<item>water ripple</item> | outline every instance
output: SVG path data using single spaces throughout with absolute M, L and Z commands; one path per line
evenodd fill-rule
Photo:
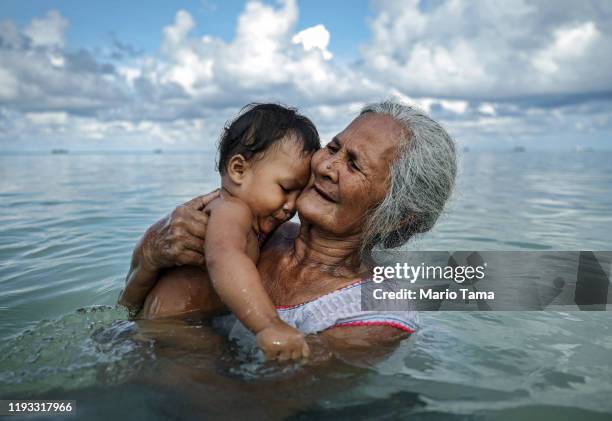
M 133 328 L 118 309 L 74 311 L 86 305 L 113 305 L 123 285 L 133 245 L 149 225 L 180 203 L 218 186 L 212 154 L 158 156 L 120 155 L 42 156 L 0 156 L 0 167 L 7 176 L 0 179 L 0 329 L 2 363 L 0 392 L 33 393 L 58 387 L 75 389 L 103 384 L 119 384 L 143 362 L 152 363 L 148 347 L 129 338 Z M 405 408 L 436 414 L 492 415 L 520 419 L 533 412 L 561 407 L 577 417 L 596 416 L 602 411 L 612 412 L 610 379 L 612 375 L 612 321 L 607 313 L 454 313 L 423 314 L 423 329 L 401 345 L 391 358 L 378 364 L 344 392 L 336 390 L 321 405 L 340 408 L 338 415 L 355 417 L 378 402 L 382 417 L 395 418 Z M 612 250 L 612 154 L 527 153 L 523 154 L 468 153 L 463 159 L 455 197 L 432 232 L 409 243 L 407 248 L 427 250 Z M 355 377 L 356 368 L 334 373 L 327 383 L 315 383 L 316 388 L 330 387 L 341 379 Z M 193 353 L 180 356 L 190 361 L 198 360 Z

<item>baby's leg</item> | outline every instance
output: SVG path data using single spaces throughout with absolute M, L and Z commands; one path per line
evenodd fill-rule
M 147 296 L 140 316 L 145 319 L 168 318 L 209 318 L 226 312 L 227 308 L 222 302 L 216 293 L 205 270 L 194 266 L 183 266 L 164 271 L 161 275 L 152 291 Z

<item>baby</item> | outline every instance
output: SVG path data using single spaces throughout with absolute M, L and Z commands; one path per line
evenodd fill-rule
M 218 295 L 221 300 L 247 328 L 256 334 L 257 344 L 269 358 L 296 359 L 308 356 L 309 350 L 302 334 L 281 320 L 263 286 L 256 266 L 259 256 L 259 248 L 268 234 L 293 216 L 298 196 L 309 180 L 311 155 L 320 148 L 319 136 L 313 123 L 293 110 L 274 104 L 260 104 L 246 107 L 241 113 L 223 132 L 220 139 L 218 169 L 221 175 L 221 194 L 203 210 L 209 215 L 205 243 L 206 277 L 214 289 L 204 286 L 204 290 Z

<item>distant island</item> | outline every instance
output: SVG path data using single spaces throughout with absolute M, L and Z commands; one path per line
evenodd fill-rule
M 511 150 L 514 152 L 525 152 L 526 150 L 526 148 L 522 146 L 516 146 Z
M 53 154 L 67 154 L 70 152 L 66 149 L 52 149 L 51 152 Z

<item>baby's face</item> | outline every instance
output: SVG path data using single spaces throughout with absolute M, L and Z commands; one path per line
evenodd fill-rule
M 243 198 L 247 203 L 256 216 L 260 231 L 267 234 L 294 215 L 297 197 L 308 182 L 310 177 L 310 167 L 311 155 L 301 153 L 301 144 L 290 138 L 268 151 L 262 159 L 254 161 L 243 186 Z

